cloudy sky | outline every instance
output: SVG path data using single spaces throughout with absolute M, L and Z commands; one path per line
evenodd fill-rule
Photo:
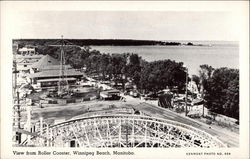
M 230 12 L 192 12 L 146 11 L 30 11 L 26 12 L 21 12 L 17 15 L 15 15 L 14 28 L 16 33 L 14 38 L 60 38 L 61 34 L 66 38 L 100 39 L 134 39 L 157 40 L 228 40 L 234 41 L 238 40 L 237 25 Z

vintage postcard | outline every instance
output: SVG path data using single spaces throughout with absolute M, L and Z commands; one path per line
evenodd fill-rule
M 227 158 L 242 159 L 249 158 L 249 1 L 244 1 L 185 1 L 179 2 L 127 1 L 97 1 L 89 2 L 77 1 L 73 2 L 67 1 L 23 1 L 18 2 L 5 1 L 1 3 L 1 158 L 6 159 L 18 158 L 22 159 L 31 158 L 211 158 Z

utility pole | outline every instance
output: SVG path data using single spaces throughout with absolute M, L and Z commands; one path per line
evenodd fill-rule
M 27 117 L 27 123 L 26 121 L 27 127 L 27 131 L 31 132 L 31 106 L 26 105 Z M 28 144 L 30 144 L 30 142 L 31 136 L 29 135 L 28 134 L 27 139 Z
M 186 66 L 186 85 L 185 98 L 185 115 L 186 117 L 188 113 L 187 108 L 187 104 L 188 92 L 188 88 L 187 90 L 188 86 L 188 69 Z
M 204 103 L 203 101 L 202 110 L 202 117 L 204 117 Z M 204 102 L 204 91 L 202 94 L 202 99 Z

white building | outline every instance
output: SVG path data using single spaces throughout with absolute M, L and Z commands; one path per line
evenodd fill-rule
M 14 58 L 16 59 L 14 59 L 16 62 L 17 67 L 17 71 L 20 71 L 29 72 L 29 71 L 31 68 L 32 64 L 39 61 L 43 56 L 44 55 L 32 55 L 34 56 L 28 55 L 15 55 Z
M 32 55 L 36 53 L 35 48 L 34 48 L 22 47 L 24 48 L 21 48 L 17 51 L 22 55 Z

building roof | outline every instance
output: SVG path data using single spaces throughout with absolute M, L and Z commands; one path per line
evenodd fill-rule
M 32 64 L 33 63 L 23 62 L 21 63 L 17 63 L 18 68 L 19 67 L 24 65 L 31 66 Z
M 39 59 L 43 57 L 45 55 L 38 55 L 40 54 L 32 55 L 22 55 L 16 54 L 18 55 L 14 55 L 14 58 L 19 59 L 35 59 L 33 58 L 38 59 Z
M 47 65 L 49 66 L 44 66 L 41 68 L 40 69 L 41 71 L 52 70 L 60 70 L 60 65 Z M 73 68 L 69 65 L 64 65 L 64 68 L 67 69 L 71 69 Z
M 51 82 L 58 81 L 61 79 L 59 78 L 55 78 L 51 79 L 45 79 L 37 80 L 37 82 Z M 64 80 L 71 81 L 73 81 L 77 79 L 75 78 L 64 78 Z
M 18 60 L 17 63 L 18 64 L 32 64 L 39 61 L 37 60 L 39 59 L 29 59 L 25 58 L 25 59 Z
M 113 90 L 109 90 L 100 92 L 102 94 L 108 95 L 109 94 L 115 94 L 120 93 L 120 91 L 115 89 L 111 89 Z
M 35 63 L 30 67 L 35 68 L 41 69 L 45 66 L 54 65 L 58 65 L 61 63 L 56 59 L 54 58 L 49 55 L 46 55 L 42 57 L 38 62 Z
M 28 55 L 29 56 L 25 55 L 25 56 L 20 55 L 16 55 L 15 57 L 14 55 L 14 60 L 18 63 L 34 63 L 39 61 L 39 59 L 40 59 L 44 56 L 42 55 L 32 55 L 34 56 Z
M 23 47 L 25 48 L 20 48 L 19 51 L 35 51 L 35 48 L 31 48 Z
M 45 70 L 47 71 L 43 71 L 35 73 L 29 75 L 30 78 L 34 78 L 47 77 L 59 77 L 60 75 L 60 70 Z M 68 70 L 64 70 L 64 74 L 67 79 L 67 76 L 80 76 L 85 75 L 82 72 L 76 71 L 74 69 L 70 69 Z
M 199 105 L 204 103 L 204 100 L 203 99 L 199 99 L 197 98 L 195 99 L 191 102 L 195 105 Z

